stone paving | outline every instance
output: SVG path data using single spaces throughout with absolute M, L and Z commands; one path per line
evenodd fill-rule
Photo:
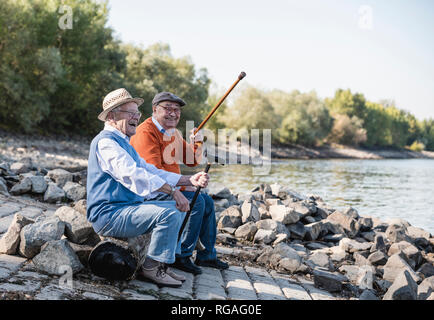
M 314 287 L 313 282 L 301 276 L 283 274 L 256 267 L 231 265 L 229 269 L 222 271 L 210 268 L 202 267 L 203 273 L 197 276 L 177 270 L 175 271 L 185 276 L 186 280 L 180 288 L 160 288 L 154 284 L 135 279 L 128 281 L 115 281 L 111 282 L 95 276 L 84 270 L 70 278 L 66 275 L 60 277 L 43 274 L 37 271 L 31 261 L 21 257 L 2 254 L 0 258 L 0 299 L 10 299 L 14 297 L 20 299 L 53 300 L 79 299 L 108 300 L 130 299 L 137 300 L 176 299 L 201 300 L 322 300 L 341 299 L 332 295 L 328 292 Z M 14 214 L 18 212 L 27 217 L 33 219 L 41 215 L 51 216 L 60 205 L 54 205 L 35 201 L 25 197 L 7 197 L 0 194 L 0 237 L 7 230 Z M 238 254 L 237 250 L 218 245 L 217 251 L 220 258 Z

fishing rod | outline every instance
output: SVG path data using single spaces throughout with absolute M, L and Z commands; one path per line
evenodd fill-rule
M 202 122 L 196 129 L 193 134 L 196 135 L 199 130 L 204 126 L 216 111 L 226 98 L 241 80 L 246 76 L 246 72 L 241 72 L 238 78 L 223 96 L 217 103 Z M 196 191 L 190 204 L 190 208 L 185 217 L 180 229 L 178 236 L 178 242 L 182 235 L 184 229 L 191 214 L 193 208 L 202 187 L 197 187 Z M 211 164 L 208 160 L 204 173 L 208 173 L 211 166 Z M 206 157 L 206 149 L 204 154 Z

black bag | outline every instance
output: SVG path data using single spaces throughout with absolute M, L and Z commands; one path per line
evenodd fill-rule
M 112 241 L 107 240 L 100 243 L 91 251 L 88 261 L 91 272 L 100 277 L 110 280 L 126 280 L 132 278 L 137 268 L 137 261 L 132 252 L 128 247 Z

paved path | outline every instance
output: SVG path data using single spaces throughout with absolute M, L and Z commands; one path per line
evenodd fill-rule
M 27 298 L 40 300 L 81 299 L 124 299 L 145 300 L 168 299 L 217 300 L 322 300 L 337 299 L 329 293 L 314 287 L 313 282 L 300 277 L 286 275 L 256 267 L 244 267 L 231 265 L 229 269 L 221 271 L 215 269 L 202 267 L 203 273 L 197 276 L 177 270 L 175 271 L 184 275 L 187 279 L 180 288 L 159 288 L 154 284 L 138 280 L 110 282 L 86 272 L 79 273 L 72 278 L 67 276 L 60 277 L 42 274 L 36 271 L 31 261 L 18 256 L 0 255 L 0 299 L 14 296 L 23 299 Z M 0 235 L 6 231 L 14 214 L 18 212 L 27 217 L 33 219 L 41 215 L 51 216 L 59 206 L 40 203 L 25 198 L 7 197 L 0 195 Z M 216 248 L 220 257 L 237 254 L 236 250 L 220 246 Z

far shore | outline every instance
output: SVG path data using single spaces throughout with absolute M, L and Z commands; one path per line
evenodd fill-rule
M 0 162 L 5 161 L 11 162 L 15 161 L 19 161 L 24 158 L 31 158 L 34 164 L 49 169 L 58 168 L 62 168 L 72 171 L 78 171 L 87 169 L 87 163 L 90 141 L 92 140 L 84 138 L 68 138 L 20 135 L 0 131 Z M 296 145 L 290 146 L 272 146 L 271 151 L 271 160 L 298 159 L 409 159 L 434 159 L 434 152 L 426 151 L 416 152 L 405 149 L 380 148 L 376 149 L 359 148 L 339 145 L 329 145 L 318 147 L 308 147 Z M 240 148 L 240 150 L 248 150 L 248 148 Z

